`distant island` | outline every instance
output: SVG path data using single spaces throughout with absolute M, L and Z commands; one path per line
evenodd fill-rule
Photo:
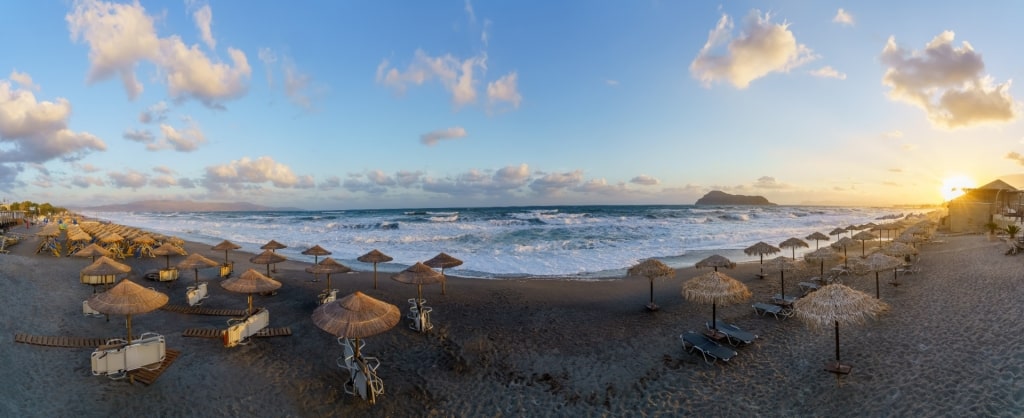
M 89 207 L 73 208 L 79 210 L 84 210 L 110 212 L 126 212 L 130 211 L 145 212 L 214 212 L 237 211 L 302 211 L 298 208 L 271 207 L 245 202 L 200 202 L 185 200 L 145 200 L 119 204 L 115 204 Z
M 716 190 L 708 193 L 696 201 L 695 205 L 777 205 L 770 202 L 763 196 L 754 196 L 734 195 Z

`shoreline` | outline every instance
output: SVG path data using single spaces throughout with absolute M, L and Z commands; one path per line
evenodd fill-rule
M 342 391 L 343 374 L 334 361 L 342 352 L 334 337 L 312 325 L 316 294 L 326 285 L 302 270 L 313 261 L 292 260 L 279 264 L 274 278 L 284 283 L 277 296 L 255 298 L 271 312 L 270 327 L 291 327 L 292 336 L 257 339 L 252 344 L 226 350 L 215 340 L 181 337 L 184 328 L 224 327 L 224 318 L 156 311 L 132 317 L 135 332 L 154 331 L 166 335 L 168 347 L 183 353 L 151 387 L 90 375 L 89 349 L 48 348 L 12 342 L 14 333 L 112 338 L 124 334 L 123 318 L 86 318 L 81 315 L 81 301 L 91 293 L 77 278 L 87 259 L 35 255 L 33 238 L 12 247 L 12 254 L 0 255 L 0 293 L 7 320 L 3 321 L 0 378 L 24 383 L 0 387 L 0 416 L 132 415 L 211 416 L 610 416 L 630 415 L 797 416 L 967 415 L 1014 416 L 1024 413 L 1024 349 L 1006 340 L 1024 334 L 1024 325 L 1017 319 L 1024 289 L 1019 282 L 1020 258 L 1003 256 L 1003 243 L 977 235 L 941 236 L 947 243 L 925 245 L 920 256 L 921 273 L 899 277 L 903 285 L 882 287 L 882 299 L 893 307 L 881 319 L 842 329 L 842 357 L 854 365 L 853 374 L 838 379 L 822 370 L 822 364 L 834 357 L 832 333 L 813 333 L 796 319 L 779 320 L 755 315 L 749 305 L 778 291 L 779 277 L 754 278 L 758 263 L 744 263 L 724 272 L 746 284 L 754 294 L 750 302 L 718 307 L 718 317 L 760 335 L 758 343 L 736 349 L 740 354 L 727 365 L 710 365 L 679 347 L 679 333 L 700 329 L 710 317 L 710 306 L 685 301 L 680 294 L 681 283 L 704 271 L 690 267 L 654 284 L 654 298 L 662 310 L 647 313 L 648 283 L 646 278 L 592 281 L 511 279 L 485 280 L 449 277 L 447 297 L 435 286 L 424 286 L 424 296 L 433 310 L 434 331 L 424 336 L 409 329 L 404 319 L 394 329 L 366 339 L 366 352 L 382 360 L 379 372 L 386 392 L 374 407 Z M 332 276 L 340 297 L 357 290 L 406 310 L 406 301 L 416 290 L 381 273 L 375 290 L 371 273 L 361 272 Z M 192 281 L 193 272 L 184 272 L 172 288 L 140 278 L 146 270 L 164 265 L 163 257 L 129 260 L 136 282 L 167 293 L 172 305 L 184 305 L 184 286 Z M 237 309 L 245 306 L 245 296 L 223 291 L 212 269 L 199 271 L 200 280 L 210 282 L 210 297 L 203 307 Z M 266 267 L 249 264 L 250 254 L 232 251 L 238 274 L 250 267 L 264 273 Z M 225 255 L 199 243 L 185 242 L 186 249 L 220 261 Z M 850 277 L 849 286 L 874 293 L 874 277 Z M 803 275 L 786 273 L 786 293 L 795 293 Z M 970 367 L 948 367 L 970 361 Z

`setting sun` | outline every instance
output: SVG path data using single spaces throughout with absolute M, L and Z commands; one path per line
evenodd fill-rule
M 945 202 L 958 197 L 964 194 L 966 189 L 975 187 L 976 183 L 969 177 L 962 175 L 958 175 L 944 179 L 940 191 L 940 192 Z

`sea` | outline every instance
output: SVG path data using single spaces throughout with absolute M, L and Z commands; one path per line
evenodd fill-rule
M 300 253 L 316 244 L 332 252 L 332 258 L 356 270 L 371 271 L 374 266 L 356 261 L 357 257 L 375 248 L 395 259 L 377 267 L 382 272 L 398 272 L 419 261 L 426 261 L 442 251 L 465 262 L 462 266 L 446 270 L 446 274 L 483 279 L 522 278 L 560 278 L 595 280 L 624 276 L 627 268 L 646 258 L 656 258 L 675 268 L 689 267 L 709 255 L 718 254 L 737 262 L 757 261 L 757 256 L 748 256 L 741 250 L 761 240 L 775 246 L 793 236 L 801 239 L 817 231 L 827 235 L 835 228 L 881 222 L 926 213 L 928 209 L 888 208 L 882 207 L 649 205 L 645 206 L 572 206 L 359 210 L 224 212 L 84 212 L 83 215 L 212 245 L 226 239 L 242 246 L 242 250 L 259 253 L 259 247 L 273 239 L 289 247 L 276 251 L 292 259 L 313 262 L 314 258 Z M 829 243 L 809 241 L 810 248 L 795 251 L 797 255 Z M 791 255 L 789 248 L 780 254 Z

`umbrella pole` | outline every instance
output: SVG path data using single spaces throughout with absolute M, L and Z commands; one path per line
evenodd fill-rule
M 267 276 L 270 277 L 270 264 L 267 264 Z
M 446 277 L 444 274 L 444 267 L 441 268 L 442 280 L 442 295 L 446 295 Z
M 876 299 L 880 299 L 879 282 L 879 278 L 877 270 L 876 272 Z
M 759 278 L 764 278 L 763 263 L 763 254 L 764 253 L 760 254 L 760 275 L 761 277 Z
M 127 330 L 127 340 L 128 344 L 131 344 L 132 340 L 131 327 L 131 314 L 127 314 L 126 324 Z
M 780 289 L 781 299 L 785 302 L 784 283 L 784 270 L 780 270 L 780 283 L 781 285 Z
M 717 334 L 717 330 L 716 311 L 716 303 L 713 301 L 712 307 L 713 306 L 712 327 L 712 332 L 713 334 Z
M 198 287 L 199 282 L 198 279 L 198 268 L 196 268 L 195 270 L 194 268 L 195 278 L 195 282 L 197 289 Z
M 839 343 L 839 326 L 838 321 L 835 321 L 835 339 L 836 369 L 841 370 L 840 354 Z
M 252 293 L 248 293 L 248 316 L 251 316 L 253 313 L 253 298 Z
M 373 263 L 374 271 L 374 289 L 377 289 L 377 263 Z
M 650 302 L 651 306 L 654 306 L 653 287 L 654 279 L 652 278 L 654 277 L 650 278 Z
M 422 299 L 422 285 L 418 283 L 417 288 L 417 296 L 416 305 L 419 310 L 420 307 L 420 302 Z
M 360 350 L 359 338 L 353 338 L 354 342 L 353 347 L 353 359 L 358 361 L 361 357 Z
M 330 274 L 329 272 L 326 276 L 327 291 L 330 292 L 331 288 L 332 288 L 330 278 Z

